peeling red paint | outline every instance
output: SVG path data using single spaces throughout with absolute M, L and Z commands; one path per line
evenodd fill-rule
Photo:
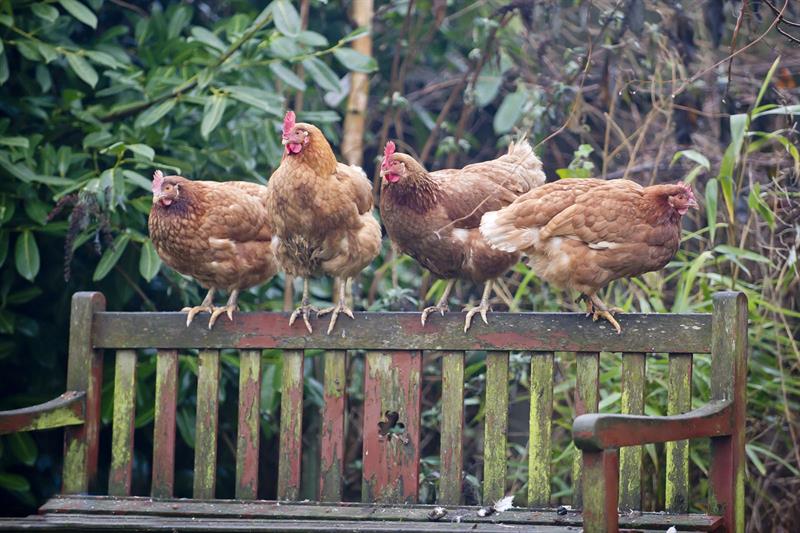
M 299 493 L 300 483 L 302 448 L 303 373 L 303 365 L 304 353 L 300 351 L 285 351 L 283 355 L 284 359 L 282 386 L 280 437 L 280 451 L 278 485 L 278 500 L 297 500 Z
M 256 361 L 245 363 L 245 353 L 242 354 L 240 372 L 246 373 L 244 379 L 240 379 L 240 383 L 237 440 L 237 463 L 236 496 L 242 499 L 256 499 L 258 490 L 258 475 L 260 432 L 260 389 L 261 381 L 260 352 L 255 352 L 252 356 Z M 255 365 L 253 376 L 248 372 L 252 369 L 247 365 Z
M 151 493 L 154 497 L 169 497 L 173 496 L 174 478 L 174 465 L 176 422 L 177 383 L 178 377 L 178 355 L 176 350 L 160 350 L 157 355 L 157 372 L 163 378 L 163 385 L 156 389 L 154 431 L 153 458 Z
M 341 497 L 341 488 L 344 460 L 345 416 L 346 384 L 344 380 L 344 352 L 329 352 L 325 354 L 326 360 L 326 368 L 332 368 L 335 363 L 341 365 L 341 372 L 334 376 L 324 376 L 324 402 L 322 410 L 320 478 L 319 493 L 321 501 L 339 501 Z M 327 358 L 335 358 L 329 362 Z

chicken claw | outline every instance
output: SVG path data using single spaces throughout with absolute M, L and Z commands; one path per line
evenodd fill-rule
M 184 307 L 180 312 L 188 312 L 186 324 L 188 328 L 197 314 L 206 311 L 210 313 L 214 312 L 213 303 L 213 296 L 215 291 L 212 287 L 208 292 L 200 306 Z
M 297 320 L 298 316 L 302 315 L 304 323 L 309 333 L 313 333 L 313 329 L 309 320 L 309 312 L 314 312 L 319 315 L 319 309 L 309 303 L 309 287 L 308 280 L 304 278 L 303 281 L 303 295 L 301 304 L 291 315 L 289 321 L 290 327 Z
M 441 297 L 435 306 L 428 307 L 423 310 L 421 316 L 421 322 L 422 326 L 425 326 L 428 315 L 438 311 L 442 316 L 449 311 L 449 307 L 447 303 L 449 298 L 449 295 L 455 283 L 455 279 L 449 280 Z
M 618 334 L 621 334 L 621 328 L 618 322 L 614 317 L 614 313 L 619 313 L 623 311 L 621 308 L 615 307 L 609 307 L 605 304 L 595 295 L 591 295 L 585 298 L 587 305 L 587 316 L 591 315 L 593 321 L 597 321 L 599 318 L 603 318 L 609 322 L 610 322 Z
M 330 335 L 333 330 L 339 314 L 343 313 L 352 319 L 355 319 L 353 312 L 345 303 L 343 299 L 340 299 L 336 305 L 318 311 L 317 316 L 322 316 L 329 313 L 332 313 L 331 320 L 326 334 Z
M 466 333 L 470 327 L 472 319 L 475 314 L 480 313 L 482 320 L 483 318 L 484 323 L 488 325 L 487 312 L 491 310 L 489 303 L 489 298 L 492 290 L 493 280 L 491 280 L 486 282 L 480 304 L 477 306 L 470 309 L 467 314 L 465 322 L 464 331 Z

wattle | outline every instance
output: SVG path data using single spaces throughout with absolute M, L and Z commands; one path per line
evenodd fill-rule
M 287 145 L 287 149 L 289 153 L 294 154 L 299 154 L 302 149 L 302 145 L 299 143 L 288 143 Z

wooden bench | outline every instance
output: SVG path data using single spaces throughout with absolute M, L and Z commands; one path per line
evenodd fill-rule
M 296 531 L 575 531 L 582 525 L 588 531 L 667 529 L 742 532 L 744 528 L 744 435 L 747 340 L 747 303 L 742 293 L 716 293 L 713 314 L 622 314 L 623 334 L 574 313 L 493 314 L 490 326 L 478 323 L 465 335 L 459 312 L 432 320 L 423 329 L 417 313 L 359 313 L 354 321 L 342 320 L 331 337 L 319 325 L 311 336 L 301 327 L 289 327 L 285 313 L 239 313 L 233 323 L 222 319 L 211 332 L 197 322 L 187 329 L 183 313 L 108 313 L 101 293 L 78 293 L 73 297 L 66 393 L 50 403 L 0 414 L 0 433 L 64 427 L 63 493 L 50 499 L 33 517 L 0 519 L 0 530 L 45 529 L 59 530 Z M 509 351 L 520 351 L 530 358 L 530 398 L 527 505 L 484 518 L 462 503 L 465 355 L 468 350 L 485 351 L 486 385 L 482 481 L 484 503 L 489 505 L 507 494 L 507 431 L 509 420 Z M 574 461 L 574 510 L 552 508 L 550 475 L 555 352 L 576 352 L 574 441 L 583 454 Z M 429 517 L 434 506 L 416 504 L 419 488 L 422 350 L 439 352 L 442 369 L 441 463 L 437 502 L 449 512 L 437 522 Z M 282 349 L 282 383 L 277 501 L 258 500 L 261 349 Z M 193 499 L 173 499 L 175 453 L 178 350 L 199 349 Z M 240 364 L 235 500 L 214 499 L 217 457 L 220 349 L 239 349 Z M 300 502 L 304 349 L 324 349 L 324 406 L 322 414 L 318 502 Z M 152 480 L 150 497 L 131 496 L 137 351 L 157 348 Z M 341 502 L 345 451 L 346 351 L 365 350 L 363 425 L 363 502 Z M 103 350 L 116 350 L 111 454 L 107 495 L 93 494 L 98 468 Z M 642 444 L 666 442 L 666 513 L 641 513 Z M 687 439 L 710 437 L 709 514 L 689 514 L 689 449 Z M 643 417 L 646 354 L 669 353 L 668 412 L 673 416 Z M 600 352 L 622 352 L 622 414 L 588 414 L 598 410 Z M 691 412 L 692 353 L 711 353 L 711 402 Z

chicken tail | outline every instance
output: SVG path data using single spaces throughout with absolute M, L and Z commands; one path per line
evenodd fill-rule
M 480 226 L 480 233 L 493 248 L 506 252 L 515 253 L 533 247 L 538 241 L 538 230 L 533 228 L 519 228 L 515 226 L 515 213 L 512 205 L 498 211 L 488 212 L 483 215 Z
M 524 135 L 510 144 L 507 154 L 499 159 L 502 161 L 514 166 L 511 169 L 513 175 L 527 186 L 527 191 L 545 183 L 546 177 L 542 168 L 542 162 L 535 153 L 533 148 Z

